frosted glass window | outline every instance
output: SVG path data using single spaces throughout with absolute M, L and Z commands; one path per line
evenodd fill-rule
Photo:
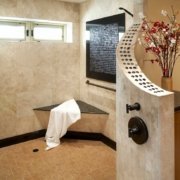
M 37 41 L 52 41 L 65 42 L 72 43 L 72 38 L 73 40 L 72 33 L 72 22 L 52 21 L 36 19 L 18 18 L 10 17 L 12 18 L 6 17 L 1 17 L 0 15 L 0 40 L 7 41 L 15 41 L 19 42 L 24 41 L 28 42 Z
M 43 26 L 37 25 L 39 26 L 35 26 L 33 30 L 34 30 L 33 34 L 33 38 L 36 40 L 61 40 L 62 42 L 63 38 L 63 27 L 59 26 Z
M 9 40 L 24 40 L 25 38 L 25 25 L 21 24 L 23 25 L 19 24 L 15 24 L 11 23 L 13 24 L 0 24 L 0 39 Z

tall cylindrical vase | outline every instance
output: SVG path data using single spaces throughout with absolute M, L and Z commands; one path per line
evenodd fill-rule
M 169 91 L 173 91 L 173 82 L 172 77 L 162 77 L 161 80 L 161 87 L 166 90 Z

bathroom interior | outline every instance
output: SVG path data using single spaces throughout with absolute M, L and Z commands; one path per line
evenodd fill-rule
M 116 39 L 116 53 L 114 57 L 116 71 L 113 77 L 98 78 L 87 73 L 87 24 L 93 24 L 93 21 L 118 15 L 124 16 L 124 29 L 122 30 L 124 37 L 128 30 L 135 22 L 139 12 L 143 13 L 146 17 L 154 21 L 162 18 L 161 10 L 171 11 L 172 5 L 176 10 L 180 10 L 180 1 L 174 0 L 86 0 L 0 0 L 0 21 L 1 25 L 5 22 L 21 22 L 26 23 L 30 30 L 35 27 L 37 22 L 41 25 L 46 23 L 50 26 L 59 22 L 64 28 L 63 40 L 58 41 L 52 40 L 38 40 L 26 29 L 26 39 L 20 40 L 0 39 L 0 46 L 0 153 L 0 179 L 33 179 L 82 180 L 133 180 L 179 180 L 180 160 L 180 135 L 178 131 L 180 127 L 180 112 L 177 107 L 175 112 L 174 102 L 178 104 L 178 93 L 180 89 L 179 76 L 180 61 L 176 62 L 173 74 L 173 90 L 176 94 L 167 91 L 156 95 L 137 86 L 128 76 L 123 65 L 119 62 L 122 58 L 120 53 L 121 41 Z M 81 106 L 81 119 L 70 126 L 60 146 L 49 151 L 45 151 L 46 144 L 44 138 L 49 119 L 50 111 L 53 106 L 74 98 Z M 157 64 L 144 61 L 146 54 L 136 42 L 137 38 L 133 43 L 133 53 L 142 73 L 154 84 L 161 87 L 161 72 Z M 137 144 L 128 135 L 128 121 L 133 117 L 141 117 L 147 126 L 148 136 L 143 144 Z M 126 104 L 133 104 L 138 102 L 141 106 L 140 111 L 127 111 Z M 180 23 L 180 14 L 176 19 Z

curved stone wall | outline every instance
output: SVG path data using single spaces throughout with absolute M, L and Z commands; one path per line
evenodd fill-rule
M 117 180 L 156 180 L 165 180 L 174 179 L 174 96 L 172 92 L 165 91 L 151 82 L 144 74 L 138 65 L 134 53 L 134 49 L 140 24 L 133 24 L 131 28 L 126 33 L 117 47 L 116 57 L 117 55 L 117 62 L 116 107 L 117 114 L 116 119 L 116 129 L 117 151 Z M 141 117 L 147 126 L 149 136 L 147 142 L 141 145 L 135 143 L 128 135 L 128 121 L 133 117 Z M 134 110 L 127 113 L 126 108 L 127 104 L 131 105 L 138 102 L 142 108 L 138 111 Z
M 151 82 L 144 74 L 138 65 L 138 64 L 135 58 L 134 52 L 134 48 L 136 41 L 140 25 L 141 24 L 133 24 L 133 25 L 125 35 L 121 41 L 117 49 L 117 54 L 119 61 L 120 66 L 127 77 L 131 82 L 141 89 L 153 95 L 155 95 L 159 96 L 169 94 L 168 92 L 160 88 Z

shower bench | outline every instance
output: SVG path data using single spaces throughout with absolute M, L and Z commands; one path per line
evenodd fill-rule
M 104 129 L 106 125 L 106 121 L 108 118 L 109 113 L 106 112 L 91 105 L 79 100 L 75 100 L 79 106 L 81 113 L 81 119 L 69 127 L 67 132 L 64 138 L 77 139 L 92 140 L 96 140 L 101 141 L 115 150 L 116 148 L 116 143 L 112 140 L 107 137 L 103 134 Z M 35 108 L 33 109 L 37 118 L 43 129 L 37 131 L 24 134 L 0 140 L 0 147 L 3 147 L 15 144 L 29 140 L 35 139 L 37 138 L 44 137 L 45 135 L 48 124 L 49 118 L 49 114 L 51 110 L 52 109 L 56 107 L 61 104 L 56 104 L 52 105 Z
M 79 120 L 75 123 L 71 125 L 68 129 L 68 131 L 88 133 L 101 133 L 103 132 L 107 122 L 109 113 L 106 112 L 100 109 L 85 102 L 78 100 L 76 100 L 81 112 L 81 119 Z M 42 107 L 35 108 L 33 109 L 39 121 L 44 129 L 47 129 L 48 124 L 49 120 L 49 116 L 51 109 L 55 108 L 56 107 L 61 104 L 53 104 L 55 105 L 51 105 Z
M 109 113 L 106 112 L 100 109 L 85 102 L 78 100 L 76 100 L 81 112 L 81 119 L 69 127 L 67 132 L 65 136 L 64 135 L 65 138 L 76 139 L 96 140 L 99 140 L 103 142 L 107 145 L 114 149 L 116 149 L 116 143 L 107 137 L 103 135 L 104 129 L 106 126 L 106 121 L 107 123 Z M 47 129 L 49 118 L 49 111 L 61 104 L 53 104 L 55 105 L 51 105 L 42 107 L 34 108 L 35 113 L 37 117 L 41 122 L 43 129 Z
M 108 113 L 93 106 L 82 101 L 78 100 L 76 100 L 77 103 L 80 109 L 81 113 L 94 114 L 104 114 L 108 115 Z M 35 108 L 32 110 L 43 111 L 51 111 L 51 109 L 52 109 L 60 105 L 61 104 L 53 104 L 55 105 L 51 105 L 42 107 Z

